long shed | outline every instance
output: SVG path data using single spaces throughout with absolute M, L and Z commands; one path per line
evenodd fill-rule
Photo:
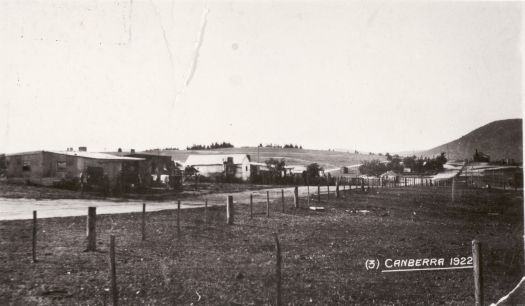
M 31 183 L 39 185 L 50 186 L 62 182 L 71 182 L 80 181 L 81 176 L 87 177 L 91 177 L 92 181 L 99 179 L 104 179 L 111 189 L 128 184 L 133 184 L 139 167 L 139 163 L 143 158 L 125 157 L 117 156 L 109 154 L 83 151 L 45 151 L 43 150 L 10 154 L 6 155 L 6 162 L 7 166 L 6 175 L 8 181 Z

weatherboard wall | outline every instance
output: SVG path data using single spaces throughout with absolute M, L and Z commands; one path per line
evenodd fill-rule
M 122 168 L 123 161 L 119 160 L 109 160 L 89 158 L 78 156 L 61 154 L 52 152 L 40 151 L 28 153 L 18 154 L 6 156 L 7 164 L 7 180 L 14 182 L 28 182 L 40 185 L 51 185 L 55 182 L 62 180 L 69 180 L 80 177 L 82 171 L 90 167 L 99 167 L 103 168 L 105 174 L 107 175 L 110 182 L 110 187 L 116 187 Z

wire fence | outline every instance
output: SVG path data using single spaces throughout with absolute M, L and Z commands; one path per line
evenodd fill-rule
M 392 191 L 403 188 L 417 193 L 419 189 L 434 190 L 465 188 L 473 185 L 459 178 L 437 181 L 427 177 L 400 177 L 392 179 L 345 178 L 337 180 L 334 186 L 303 186 L 288 190 L 255 191 L 249 198 L 235 199 L 230 210 L 225 210 L 227 200 L 206 200 L 206 205 L 197 211 L 176 209 L 176 203 L 170 214 L 148 212 L 146 203 L 141 213 L 133 214 L 123 222 L 112 216 L 91 216 L 94 226 L 87 226 L 87 240 L 96 239 L 95 249 L 101 244 L 106 248 L 111 235 L 116 236 L 111 262 L 110 283 L 97 277 L 92 283 L 89 293 L 74 292 L 76 297 L 95 298 L 97 304 L 190 304 L 213 304 L 224 303 L 246 305 L 317 304 L 319 296 L 327 295 L 331 304 L 346 304 L 359 303 L 358 292 L 375 290 L 378 301 L 385 301 L 388 292 L 379 293 L 378 286 L 388 286 L 392 291 L 408 286 L 433 287 L 442 282 L 432 278 L 422 280 L 417 277 L 403 277 L 404 282 L 389 283 L 389 278 L 380 274 L 375 276 L 375 287 L 370 287 L 371 274 L 364 267 L 365 258 L 356 256 L 355 248 L 368 239 L 351 233 L 360 232 L 354 225 L 344 222 L 301 228 L 310 239 L 294 234 L 294 225 L 312 217 L 330 218 L 311 211 L 309 206 L 328 205 L 331 200 L 355 198 L 366 200 L 371 191 L 378 190 Z M 39 262 L 47 246 L 59 244 L 48 236 L 37 243 L 37 233 L 43 233 L 34 215 L 32 241 L 34 262 Z M 430 252 L 433 247 L 413 253 L 413 257 L 435 256 L 439 257 L 468 256 L 471 245 L 458 245 L 440 253 Z M 506 251 L 495 257 L 514 267 L 521 259 L 519 252 L 509 251 L 507 247 L 495 245 L 490 248 L 490 252 Z M 366 243 L 368 253 L 384 257 L 385 240 L 374 243 Z M 420 302 L 426 288 L 405 294 L 394 294 L 400 302 L 410 301 L 410 295 L 417 295 Z M 108 253 L 96 253 L 83 256 L 94 256 L 102 272 Z M 458 291 L 454 296 L 463 301 L 473 299 L 469 290 Z M 469 276 L 461 274 L 459 278 L 450 282 L 459 287 Z M 384 224 L 370 224 L 370 231 L 389 226 L 387 219 Z M 352 217 L 336 215 L 331 219 L 352 220 Z M 432 302 L 438 295 L 428 295 L 424 302 Z M 79 262 L 73 260 L 64 264 L 74 267 Z M 114 281 L 119 290 L 108 285 Z M 234 226 L 226 225 L 230 217 Z M 489 262 L 498 267 L 497 259 Z M 77 273 L 82 273 L 82 266 L 78 266 Z M 410 246 L 400 240 L 399 245 Z M 287 240 L 276 240 L 285 235 Z

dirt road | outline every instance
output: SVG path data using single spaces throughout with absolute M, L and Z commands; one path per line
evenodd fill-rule
M 24 198 L 20 199 L 4 198 L 0 197 L 0 220 L 13 220 L 32 219 L 32 210 L 37 210 L 39 218 L 78 216 L 86 215 L 88 207 L 92 206 L 97 207 L 97 214 L 113 214 L 139 212 L 142 210 L 142 203 L 147 203 L 147 211 L 155 211 L 171 209 L 176 209 L 177 205 L 176 201 L 164 201 L 162 202 L 130 200 L 125 201 L 116 199 L 97 200 L 75 199 L 62 199 L 44 200 L 28 199 Z M 265 203 L 266 199 L 266 193 L 268 190 L 271 200 L 277 200 L 281 198 L 281 188 L 271 188 L 261 190 L 232 193 L 223 193 L 207 194 L 206 197 L 209 206 L 213 206 L 224 205 L 227 195 L 233 195 L 235 204 L 248 204 L 250 195 L 253 194 L 253 199 L 255 204 Z M 186 199 L 181 202 L 181 209 L 203 207 L 205 198 L 201 196 L 197 196 L 193 199 Z M 309 192 L 307 187 L 303 186 L 299 188 L 299 197 L 306 198 L 308 193 L 312 194 L 317 193 L 317 187 L 310 187 Z M 285 200 L 291 205 L 293 197 L 293 187 L 288 188 L 284 188 Z M 321 194 L 326 196 L 327 190 L 327 186 L 321 186 Z M 330 193 L 335 193 L 335 186 L 330 186 Z

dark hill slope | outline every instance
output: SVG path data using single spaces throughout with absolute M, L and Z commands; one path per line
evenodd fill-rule
M 494 161 L 508 158 L 517 161 L 522 161 L 522 149 L 523 145 L 522 138 L 522 119 L 510 119 L 506 120 L 501 120 L 492 122 L 473 131 L 465 135 L 458 139 L 423 152 L 419 155 L 426 156 L 432 156 L 440 154 L 440 152 L 448 152 L 447 158 L 452 159 L 462 159 L 471 158 L 476 149 L 490 155 L 491 161 Z

